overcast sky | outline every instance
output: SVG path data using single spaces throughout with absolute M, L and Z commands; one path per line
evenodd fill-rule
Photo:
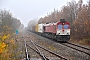
M 21 23 L 25 25 L 23 26 L 27 26 L 28 22 L 33 19 L 35 18 L 39 18 L 46 15 L 48 11 L 50 14 L 51 10 L 52 12 L 55 6 L 55 9 L 59 9 L 60 10 L 62 6 L 68 4 L 66 3 L 72 0 L 0 0 L 0 9 L 5 9 L 9 11 L 13 14 L 13 16 L 19 19 L 20 19 Z M 83 0 L 84 4 L 85 3 L 89 0 Z M 75 0 L 77 1 L 79 0 Z

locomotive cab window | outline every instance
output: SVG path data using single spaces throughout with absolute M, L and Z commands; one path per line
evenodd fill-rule
M 68 29 L 69 27 L 69 25 L 64 25 L 64 29 Z
M 58 25 L 58 29 L 62 29 L 62 25 Z

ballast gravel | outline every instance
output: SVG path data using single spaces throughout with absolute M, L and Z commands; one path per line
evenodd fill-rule
M 61 45 L 66 43 L 60 43 L 60 42 L 56 42 L 51 39 L 46 38 L 31 32 L 29 32 L 29 31 L 25 32 L 29 38 L 30 37 L 36 43 L 40 44 L 41 45 L 44 46 L 46 48 L 56 53 L 61 55 L 62 56 L 66 57 L 67 59 L 69 59 L 69 60 L 90 60 L 90 56 L 82 52 L 77 51 L 71 48 L 70 48 L 63 45 Z M 26 52 L 24 51 L 24 45 L 23 45 L 24 44 L 21 38 L 18 38 L 18 41 L 17 44 L 19 49 L 17 49 L 17 51 L 22 51 L 22 53 L 20 54 L 20 56 L 21 58 L 25 58 L 25 56 L 23 52 Z M 90 49 L 90 47 L 87 46 L 85 46 L 88 47 Z M 35 59 L 35 56 L 34 59 Z M 21 55 L 21 54 L 23 54 Z M 82 45 L 81 45 L 82 46 Z M 33 53 L 33 52 L 32 52 Z M 36 58 L 37 58 L 37 57 Z

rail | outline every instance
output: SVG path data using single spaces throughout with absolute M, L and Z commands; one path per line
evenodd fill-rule
M 53 52 L 49 50 L 44 47 L 41 46 L 32 41 L 29 37 L 27 37 L 30 40 L 30 42 L 32 42 L 35 46 L 37 46 L 45 50 L 46 51 L 60 58 L 60 59 L 68 60 L 68 59 L 56 53 Z M 48 59 L 49 60 L 49 59 L 44 56 L 46 58 L 46 60 Z M 40 51 L 37 51 L 40 52 Z M 38 50 L 40 50 L 38 49 Z
M 81 50 L 68 45 L 64 44 L 61 45 L 63 45 L 73 49 L 84 53 L 90 56 L 90 53 L 86 52 Z M 68 44 L 68 43 L 67 42 L 67 44 Z M 78 47 L 78 46 L 77 45 L 77 47 Z

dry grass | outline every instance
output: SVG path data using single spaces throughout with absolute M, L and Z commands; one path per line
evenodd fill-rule
M 90 38 L 87 39 L 77 40 L 72 39 L 70 40 L 71 42 L 83 45 L 90 46 Z

